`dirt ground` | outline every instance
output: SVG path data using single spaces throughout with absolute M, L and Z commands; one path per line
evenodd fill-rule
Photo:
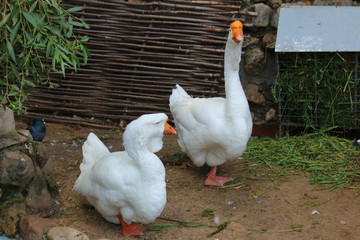
M 287 176 L 276 176 L 268 169 L 254 169 L 255 160 L 244 159 L 228 162 L 219 168 L 219 175 L 233 177 L 235 183 L 241 183 L 233 187 L 221 188 L 204 186 L 204 182 L 208 167 L 197 168 L 192 165 L 190 161 L 180 150 L 177 144 L 176 136 L 166 135 L 164 139 L 164 147 L 158 154 L 164 163 L 166 169 L 167 193 L 167 204 L 161 215 L 155 222 L 171 224 L 172 228 L 153 231 L 145 231 L 143 236 L 132 239 L 148 239 L 167 240 L 178 239 L 193 240 L 202 239 L 223 240 L 240 239 L 253 240 L 262 239 L 271 240 L 322 239 L 326 240 L 349 239 L 359 239 L 360 233 L 360 189 L 316 190 L 319 186 L 310 185 L 305 175 L 295 171 L 289 171 Z M 61 211 L 53 217 L 58 223 L 81 230 L 92 239 L 108 238 L 113 240 L 125 239 L 122 235 L 120 226 L 106 221 L 92 208 L 87 204 L 86 199 L 72 191 L 73 185 L 79 174 L 79 165 L 82 160 L 81 147 L 89 132 L 93 132 L 99 136 L 111 151 L 122 150 L 122 134 L 115 131 L 78 126 L 48 123 L 46 136 L 44 142 L 48 149 L 50 158 L 48 163 L 45 167 L 53 174 L 60 188 L 60 196 L 58 200 L 62 203 Z M 26 129 L 27 123 L 17 120 L 17 129 Z

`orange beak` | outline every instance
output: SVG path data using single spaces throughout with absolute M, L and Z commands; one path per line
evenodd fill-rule
M 233 41 L 237 43 L 238 44 L 244 39 L 243 32 L 243 24 L 239 21 L 234 21 L 230 26 L 232 30 L 232 37 Z
M 175 134 L 177 133 L 175 129 L 169 124 L 166 122 L 164 128 L 164 134 Z

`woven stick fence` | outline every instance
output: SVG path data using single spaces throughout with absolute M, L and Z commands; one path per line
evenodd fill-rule
M 194 96 L 204 96 L 209 97 L 223 95 L 223 57 L 227 31 L 230 23 L 235 19 L 241 19 L 248 27 L 251 19 L 256 13 L 241 11 L 241 1 L 195 1 L 175 0 L 155 1 L 85 0 L 68 0 L 62 2 L 65 8 L 81 6 L 85 9 L 77 16 L 84 19 L 91 29 L 76 29 L 77 34 L 90 36 L 90 40 L 87 44 L 91 54 L 87 65 L 75 72 L 68 71 L 66 78 L 54 73 L 51 78 L 53 82 L 58 84 L 59 88 L 37 87 L 31 91 L 31 95 L 26 103 L 28 113 L 27 118 L 39 115 L 43 116 L 50 121 L 107 127 L 112 127 L 134 119 L 145 113 L 164 112 L 171 118 L 168 105 L 168 101 L 171 90 L 177 84 L 183 86 L 188 93 Z

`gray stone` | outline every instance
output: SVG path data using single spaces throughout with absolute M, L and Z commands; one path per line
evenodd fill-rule
M 278 8 L 282 5 L 283 1 L 281 0 L 269 0 L 268 3 L 268 5 L 272 7 L 273 8 Z
M 7 199 L 3 202 L 1 203 L 0 214 L 0 230 L 2 230 L 7 236 L 11 236 L 15 234 L 17 231 L 17 227 L 21 217 L 26 215 L 25 206 L 23 203 L 23 197 L 17 194 L 13 195 L 7 196 Z
M 0 150 L 4 149 L 4 148 L 18 144 L 23 143 L 29 139 L 19 134 L 18 134 L 15 129 L 15 123 L 13 111 L 9 108 L 6 107 L 5 110 L 1 105 L 0 107 Z
M 27 141 L 29 139 L 23 136 L 18 134 L 18 133 L 14 131 L 3 135 L 0 138 L 0 150 L 14 145 L 18 145 L 23 143 Z
M 246 96 L 248 100 L 249 101 L 254 103 L 260 105 L 264 106 L 266 104 L 266 100 L 264 96 L 259 90 L 259 89 L 258 85 L 251 83 L 250 83 L 246 85 L 244 89 Z
M 49 229 L 46 235 L 47 239 L 48 240 L 90 240 L 90 238 L 88 236 L 81 232 L 73 228 L 60 226 L 58 226 Z
M 265 61 L 265 55 L 264 53 L 260 48 L 256 47 L 246 51 L 244 61 L 244 68 L 245 72 L 253 76 L 257 75 L 261 72 L 264 67 Z
M 43 168 L 47 162 L 49 158 L 49 154 L 48 153 L 47 148 L 44 144 L 44 143 L 38 141 L 34 141 L 33 144 L 34 144 L 35 154 L 36 157 L 35 157 L 37 165 L 41 168 Z
M 270 26 L 277 29 L 278 28 L 279 16 L 279 9 L 274 13 L 273 13 L 270 19 Z
M 33 181 L 29 184 L 28 189 L 28 193 L 26 197 L 26 206 L 30 208 L 34 213 L 40 212 L 43 216 L 51 215 L 54 213 L 52 207 L 55 206 L 55 201 L 51 196 L 48 190 L 46 180 L 42 172 L 39 167 L 36 167 L 36 174 L 33 179 Z
M 260 38 L 254 37 L 248 37 L 250 38 L 246 38 L 246 40 L 243 45 L 243 48 L 246 48 L 250 46 L 258 44 L 260 40 L 258 39 Z
M 257 17 L 253 19 L 253 22 L 254 26 L 261 27 L 265 27 L 269 25 L 272 9 L 268 6 L 267 5 L 262 3 L 258 3 L 250 7 L 250 10 L 254 11 L 257 13 Z
M 273 108 L 271 108 L 265 115 L 265 120 L 268 121 L 273 120 L 275 118 L 276 114 L 276 110 Z
M 42 240 L 44 232 L 49 228 L 57 226 L 57 224 L 54 220 L 43 218 L 42 218 L 35 216 L 28 216 L 23 218 L 22 218 L 19 223 L 19 232 L 22 238 L 26 240 Z
M 262 45 L 265 47 L 269 48 L 273 48 L 275 47 L 276 39 L 277 35 L 273 33 L 268 33 L 264 35 L 262 39 Z
M 15 123 L 13 111 L 10 108 L 6 107 L 5 108 L 1 106 L 0 107 L 0 136 L 10 133 L 15 131 Z
M 32 160 L 29 156 L 24 153 L 20 151 L 16 151 L 4 150 L 0 155 L 0 183 L 6 185 L 11 185 L 18 186 L 22 188 L 28 184 L 32 179 L 35 174 L 35 170 L 34 165 Z

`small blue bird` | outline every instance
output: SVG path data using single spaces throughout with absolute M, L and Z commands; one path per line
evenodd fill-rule
M 360 147 L 360 139 L 356 140 L 353 142 L 354 147 L 355 146 Z
M 32 136 L 34 141 L 39 141 L 41 142 L 45 136 L 46 132 L 46 129 L 45 122 L 44 118 L 40 117 L 35 117 L 33 120 L 33 124 L 26 129 L 29 130 Z

